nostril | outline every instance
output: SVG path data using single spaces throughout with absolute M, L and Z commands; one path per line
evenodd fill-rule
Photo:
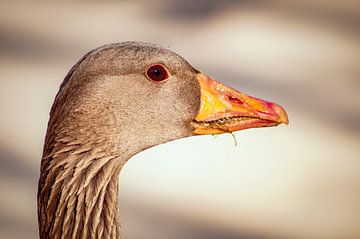
M 245 103 L 243 101 L 238 98 L 230 96 L 228 96 L 228 100 L 233 103 L 242 105 Z

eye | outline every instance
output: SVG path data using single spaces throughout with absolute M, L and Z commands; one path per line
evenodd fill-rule
M 146 72 L 147 77 L 151 80 L 156 82 L 160 82 L 166 80 L 168 77 L 168 72 L 163 65 L 157 64 L 149 67 Z

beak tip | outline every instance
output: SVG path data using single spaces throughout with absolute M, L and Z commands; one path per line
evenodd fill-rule
M 289 123 L 289 122 L 287 118 L 285 119 L 287 120 L 283 120 L 282 118 L 282 123 L 286 124 L 287 126 Z
M 288 117 L 286 112 L 280 105 L 276 104 L 275 105 L 274 103 L 273 108 L 278 115 L 279 117 L 279 123 L 283 123 L 287 125 L 289 124 L 289 122 Z

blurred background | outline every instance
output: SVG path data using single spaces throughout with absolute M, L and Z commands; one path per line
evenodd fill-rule
M 120 174 L 120 207 L 124 238 L 133 239 L 178 239 L 182 238 L 195 239 L 346 238 L 360 238 L 360 54 L 360 3 L 356 0 L 327 0 L 307 1 L 285 0 L 230 0 L 90 1 L 15 1 L 0 1 L 0 239 L 37 238 L 36 195 L 39 167 L 49 110 L 60 83 L 71 66 L 89 50 L 107 43 L 135 40 L 157 43 L 176 51 L 196 67 L 214 78 L 251 95 L 279 103 L 287 110 L 291 125 L 262 129 L 252 129 L 236 133 L 237 147 L 231 135 L 205 136 L 183 139 L 153 148 L 141 153 L 130 160 Z

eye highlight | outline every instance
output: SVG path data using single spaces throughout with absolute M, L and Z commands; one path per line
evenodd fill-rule
M 146 72 L 146 76 L 151 80 L 157 82 L 161 82 L 167 79 L 169 76 L 168 72 L 164 66 L 160 64 L 156 64 L 149 67 Z

